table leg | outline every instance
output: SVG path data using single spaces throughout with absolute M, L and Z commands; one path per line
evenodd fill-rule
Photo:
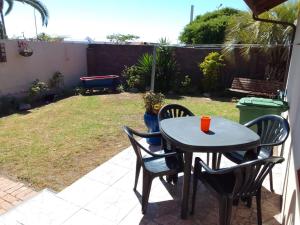
M 184 155 L 184 178 L 182 191 L 182 195 L 181 212 L 181 217 L 182 219 L 186 219 L 187 218 L 188 210 L 188 205 L 190 186 L 190 179 L 191 175 L 192 159 L 193 153 L 189 152 L 185 152 Z
M 217 169 L 217 153 L 212 153 L 212 169 L 215 169 L 213 170 Z

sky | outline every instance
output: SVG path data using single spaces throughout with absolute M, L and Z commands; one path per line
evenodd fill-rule
M 64 36 L 71 40 L 84 40 L 87 36 L 96 41 L 107 41 L 106 36 L 114 33 L 129 34 L 134 34 L 141 38 L 137 41 L 150 42 L 157 42 L 160 38 L 165 37 L 172 43 L 178 43 L 178 36 L 190 19 L 190 9 L 193 4 L 195 8 L 194 13 L 195 16 L 218 8 L 222 3 L 222 7 L 233 7 L 239 9 L 247 10 L 247 7 L 243 0 L 159 0 L 88 0 L 84 1 L 80 0 L 41 0 L 47 7 L 50 15 L 49 22 L 47 27 L 42 27 L 40 16 L 37 11 L 37 23 L 38 33 L 44 32 L 51 35 Z M 26 38 L 35 37 L 34 12 L 33 8 L 25 4 L 19 2 L 15 2 L 14 7 L 10 14 L 5 17 L 7 32 L 9 37 L 23 37 L 23 33 Z

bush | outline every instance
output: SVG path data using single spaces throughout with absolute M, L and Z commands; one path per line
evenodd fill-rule
M 190 92 L 191 84 L 191 80 L 190 76 L 186 75 L 185 77 L 184 75 L 184 80 L 180 82 L 180 89 L 179 89 L 182 94 L 188 93 Z
M 144 90 L 145 88 L 145 77 L 142 75 L 141 74 L 138 67 L 135 65 L 129 67 L 125 66 L 125 68 L 122 72 L 122 75 L 125 79 L 125 87 L 128 88 L 136 88 L 140 90 Z
M 177 76 L 179 75 L 178 70 L 178 66 L 175 57 L 173 48 L 166 45 L 168 44 L 165 39 L 160 40 L 160 45 L 157 51 L 157 58 L 156 71 L 155 90 L 158 91 L 166 93 L 169 91 L 178 77 Z
M 210 52 L 205 58 L 203 62 L 199 64 L 200 69 L 204 75 L 203 80 L 203 87 L 204 91 L 216 91 L 219 87 L 219 83 L 221 72 L 221 68 L 225 66 L 224 62 L 223 57 L 220 53 L 216 52 Z
M 153 56 L 147 53 L 143 55 L 142 56 L 138 61 L 136 65 L 138 69 L 141 76 L 143 76 L 144 80 L 145 89 L 145 87 L 150 86 L 151 82 L 152 65 L 153 61 Z
M 36 81 L 33 81 L 29 89 L 29 97 L 32 99 L 36 99 L 36 98 L 38 99 L 44 96 L 48 90 L 48 85 L 44 82 L 43 82 L 38 79 L 34 80 Z
M 172 48 L 167 45 L 166 39 L 161 39 L 160 45 L 157 49 L 156 63 L 155 80 L 155 90 L 158 92 L 162 92 L 166 93 L 170 90 L 178 76 L 178 68 L 177 63 L 175 59 L 174 53 Z M 150 86 L 153 60 L 153 56 L 147 53 L 139 58 L 137 63 L 131 67 L 127 67 L 123 70 L 122 75 L 126 81 L 126 86 L 129 88 L 137 88 L 142 91 L 148 86 Z

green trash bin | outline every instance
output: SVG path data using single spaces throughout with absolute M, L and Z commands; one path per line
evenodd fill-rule
M 239 109 L 240 113 L 240 118 L 239 123 L 243 124 L 256 118 L 264 115 L 271 114 L 281 115 L 281 113 L 287 111 L 289 107 L 288 106 L 287 102 L 281 101 L 282 100 L 277 100 L 262 98 L 250 97 L 246 97 L 241 99 L 240 100 L 236 106 Z

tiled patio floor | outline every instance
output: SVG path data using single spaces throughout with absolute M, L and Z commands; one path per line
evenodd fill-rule
M 146 215 L 141 214 L 140 196 L 141 190 L 142 176 L 140 176 L 138 188 L 138 193 L 133 191 L 135 164 L 135 156 L 132 149 L 128 148 L 86 175 L 61 192 L 56 194 L 49 194 L 52 200 L 36 196 L 31 201 L 29 209 L 25 210 L 26 204 L 22 204 L 15 209 L 5 214 L 0 218 L 0 222 L 7 225 L 14 224 L 22 224 L 26 225 L 41 224 L 46 224 L 81 225 L 85 224 L 94 225 L 108 225 L 112 224 L 127 225 L 218 225 L 218 206 L 216 200 L 200 183 L 197 201 L 197 208 L 194 216 L 189 216 L 187 220 L 180 220 L 180 203 L 182 180 L 182 175 L 180 176 L 178 184 L 175 186 L 169 184 L 158 178 L 154 180 L 150 196 L 148 210 Z M 263 189 L 263 198 L 262 203 L 264 225 L 279 225 L 278 219 L 280 211 L 280 197 L 277 193 L 281 193 L 282 175 L 283 170 L 278 166 L 274 172 L 275 194 L 268 191 L 269 185 L 266 181 L 266 188 Z M 233 209 L 233 214 L 232 225 L 252 225 L 256 224 L 256 209 L 255 200 L 251 209 L 241 204 Z M 18 217 L 18 223 L 13 223 L 15 217 Z M 224 160 L 221 162 L 228 166 L 228 161 Z M 48 205 L 44 210 L 42 205 Z M 34 210 L 35 206 L 39 210 Z
M 19 204 L 25 200 L 35 195 L 36 193 L 35 191 L 28 187 L 24 184 L 19 182 L 16 182 L 2 176 L 0 176 L 0 214 L 4 213 L 8 210 Z

